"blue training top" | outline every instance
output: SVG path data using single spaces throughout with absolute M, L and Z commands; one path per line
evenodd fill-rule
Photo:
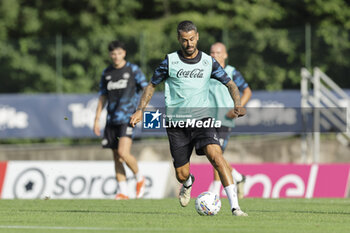
M 147 86 L 147 82 L 145 76 L 137 65 L 127 62 L 125 66 L 119 69 L 116 68 L 111 65 L 106 68 L 103 72 L 101 78 L 99 86 L 100 88 L 99 94 L 106 96 L 108 101 L 107 110 L 108 113 L 107 118 L 107 125 L 113 125 L 124 124 L 129 123 L 131 115 L 135 112 L 141 93 L 142 89 Z

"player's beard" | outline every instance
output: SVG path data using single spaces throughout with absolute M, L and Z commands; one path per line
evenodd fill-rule
M 197 48 L 194 46 L 192 47 L 182 47 L 182 50 L 186 56 L 190 56 L 196 52 Z M 194 48 L 193 49 L 192 51 L 187 50 L 190 48 Z

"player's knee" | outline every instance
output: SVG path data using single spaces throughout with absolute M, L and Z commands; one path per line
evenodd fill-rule
M 219 145 L 214 144 L 210 144 L 206 146 L 205 145 L 204 150 L 205 154 L 209 157 L 213 157 L 222 156 L 222 151 Z
M 125 160 L 126 160 L 126 159 L 128 155 L 129 154 L 125 152 L 127 151 L 120 149 L 118 149 L 117 152 L 119 156 L 120 159 Z
M 176 170 L 176 176 L 177 180 L 181 183 L 185 182 L 188 178 L 190 174 L 188 173 L 190 172 L 183 169 L 179 170 Z
M 117 149 L 114 149 L 113 152 L 113 157 L 115 161 L 118 161 L 122 163 L 126 161 L 119 155 L 121 154 L 119 154 Z

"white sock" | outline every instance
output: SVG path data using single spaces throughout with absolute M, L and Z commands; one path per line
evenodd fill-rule
M 192 181 L 191 174 L 188 178 L 183 184 L 185 187 L 188 187 L 192 185 Z
M 210 187 L 209 191 L 219 196 L 220 197 L 221 181 L 214 180 L 210 186 Z
M 127 182 L 125 181 L 120 181 L 119 183 L 118 181 L 119 191 L 118 193 L 124 194 L 124 195 L 128 196 L 128 191 Z
M 136 181 L 138 182 L 142 181 L 143 177 L 144 176 L 140 173 L 142 172 L 137 172 L 135 175 Z
M 238 203 L 237 193 L 237 189 L 236 185 L 233 184 L 225 187 L 224 188 L 226 193 L 229 200 L 231 207 L 231 211 L 234 207 L 234 209 L 240 209 L 240 207 Z
M 235 170 L 237 169 L 233 169 L 232 171 L 232 175 L 235 182 L 241 182 L 243 178 L 242 174 L 241 174 L 237 171 Z

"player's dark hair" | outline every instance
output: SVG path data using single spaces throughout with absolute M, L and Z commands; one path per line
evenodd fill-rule
M 180 35 L 180 31 L 184 32 L 188 32 L 194 30 L 196 32 L 197 32 L 197 28 L 193 22 L 188 20 L 187 20 L 180 22 L 178 25 L 177 30 L 178 36 Z
M 126 50 L 125 45 L 123 42 L 116 40 L 111 42 L 110 42 L 108 46 L 108 51 L 110 52 L 116 49 L 120 48 L 124 50 Z

